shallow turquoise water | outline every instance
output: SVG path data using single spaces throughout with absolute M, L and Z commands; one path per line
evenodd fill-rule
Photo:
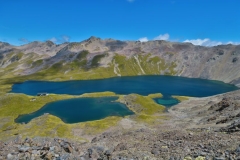
M 168 108 L 177 104 L 180 102 L 179 100 L 174 98 L 170 96 L 164 95 L 166 96 L 164 96 L 161 98 L 154 98 L 155 102 L 159 104 L 163 105 Z
M 46 105 L 39 110 L 33 113 L 19 116 L 15 121 L 15 122 L 20 123 L 25 122 L 23 123 L 27 123 L 34 118 L 38 117 L 46 113 L 48 113 L 52 115 L 54 115 L 60 118 L 66 123 L 73 123 L 89 121 L 102 119 L 109 116 L 121 116 L 121 117 L 134 114 L 131 110 L 130 110 L 123 104 L 116 102 L 112 102 L 118 99 L 118 97 L 105 97 L 103 98 L 80 98 L 64 100 L 59 101 L 50 103 Z

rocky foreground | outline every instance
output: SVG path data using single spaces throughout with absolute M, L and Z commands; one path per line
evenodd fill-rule
M 11 160 L 20 159 L 43 159 L 70 160 L 74 159 L 81 160 L 116 160 L 120 159 L 131 160 L 139 159 L 150 160 L 158 159 L 169 160 L 180 160 L 184 159 L 189 160 L 193 159 L 220 160 L 234 160 L 240 159 L 240 136 L 239 132 L 231 134 L 220 133 L 204 131 L 202 132 L 190 132 L 177 130 L 160 133 L 152 130 L 140 129 L 123 133 L 119 132 L 108 132 L 94 138 L 91 143 L 81 144 L 58 138 L 42 138 L 38 137 L 31 139 L 30 138 L 22 139 L 19 137 L 11 141 L 4 143 L 0 143 L 0 159 L 7 159 Z
M 74 159 L 85 160 L 115 160 L 119 159 L 132 160 L 189 160 L 193 159 L 202 160 L 240 160 L 240 117 L 240 91 L 233 92 L 206 98 L 192 98 L 169 109 L 167 115 L 171 118 L 153 126 L 143 125 L 139 128 L 133 126 L 130 128 L 115 127 L 99 135 L 92 137 L 88 143 L 74 142 L 70 140 L 58 138 L 45 138 L 41 137 L 29 138 L 23 138 L 19 135 L 14 139 L 0 143 L 0 159 L 7 159 L 11 160 L 20 159 L 47 159 L 70 160 Z

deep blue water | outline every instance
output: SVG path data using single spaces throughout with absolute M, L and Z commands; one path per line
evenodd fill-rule
M 180 102 L 176 99 L 172 98 L 171 95 L 189 96 L 196 97 L 202 97 L 214 95 L 239 89 L 236 86 L 217 81 L 206 80 L 202 79 L 196 79 L 168 76 L 136 76 L 132 77 L 120 77 L 98 80 L 83 80 L 59 82 L 37 81 L 27 81 L 23 83 L 14 84 L 11 92 L 28 94 L 29 95 L 36 95 L 39 93 L 47 93 L 64 94 L 79 95 L 85 93 L 111 91 L 120 94 L 128 94 L 135 93 L 143 95 L 147 95 L 153 93 L 161 93 L 165 96 L 161 98 L 153 99 L 158 103 L 168 107 L 169 107 Z M 27 123 L 34 118 L 42 115 L 45 113 L 49 113 L 60 118 L 67 123 L 72 123 L 88 121 L 101 119 L 113 115 L 124 116 L 134 114 L 125 105 L 110 101 L 116 100 L 116 98 L 104 97 L 102 98 L 84 98 L 65 100 L 50 103 L 46 105 L 38 111 L 30 114 L 19 116 L 15 121 L 19 123 L 23 122 Z
M 54 115 L 60 118 L 66 123 L 73 123 L 89 121 L 102 119 L 109 116 L 123 116 L 135 114 L 130 110 L 123 104 L 116 102 L 112 102 L 118 99 L 118 97 L 104 97 L 102 98 L 80 98 L 64 100 L 53 102 L 46 105 L 39 110 L 33 113 L 19 116 L 15 121 L 15 122 L 20 123 L 25 122 L 23 123 L 27 123 L 34 118 L 38 117 L 44 114 L 44 113 L 48 113 L 52 115 Z
M 79 95 L 85 93 L 97 92 L 110 91 L 114 92 L 118 94 L 126 94 L 135 93 L 143 95 L 147 95 L 151 93 L 161 93 L 164 95 L 177 95 L 198 97 L 202 97 L 214 95 L 231 91 L 239 89 L 236 86 L 218 81 L 214 81 L 201 79 L 189 78 L 170 76 L 135 76 L 131 77 L 120 77 L 104 79 L 96 80 L 86 80 L 68 81 L 60 82 L 38 81 L 27 81 L 22 83 L 14 84 L 11 92 L 20 93 L 24 93 L 30 95 L 36 95 L 43 92 L 59 94 L 64 94 Z

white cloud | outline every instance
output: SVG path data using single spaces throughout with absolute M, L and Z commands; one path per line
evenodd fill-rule
M 70 38 L 69 36 L 64 35 L 63 37 L 62 35 L 62 40 L 65 42 L 69 42 Z
M 191 43 L 194 45 L 206 46 L 208 47 L 227 44 L 240 45 L 240 42 L 234 42 L 230 41 L 228 42 L 214 41 L 208 38 L 203 38 L 205 39 L 188 39 L 182 42 L 186 42 Z M 170 35 L 167 33 L 163 34 L 161 34 L 153 39 L 154 40 L 168 40 L 170 39 Z M 141 42 L 147 42 L 150 40 L 146 37 L 141 37 L 143 38 L 137 39 Z
M 223 44 L 222 42 L 217 41 L 213 41 L 208 38 L 204 38 L 206 39 L 196 39 L 188 40 L 188 39 L 183 42 L 188 42 L 194 44 L 194 45 L 207 46 L 215 46 Z
M 143 38 L 139 38 L 140 43 L 141 42 L 145 42 L 149 41 L 147 37 L 141 37 Z
M 164 33 L 166 34 L 161 34 L 153 39 L 154 40 L 169 40 L 170 36 L 168 33 Z M 144 42 L 146 42 L 150 40 L 146 37 L 143 37 L 139 39 L 139 41 Z
M 230 41 L 228 42 L 227 43 L 227 44 L 238 45 L 240 44 L 240 42 L 234 42 Z
M 161 34 L 158 36 L 153 39 L 155 40 L 168 40 L 170 37 L 171 36 L 167 33 L 166 33 L 162 35 Z
M 48 39 L 54 43 L 56 43 L 57 42 L 57 38 L 53 37 L 50 39 Z
M 62 43 L 69 42 L 70 41 L 70 37 L 66 35 L 64 35 L 58 38 L 54 37 L 53 37 L 49 39 L 51 41 L 55 43 Z

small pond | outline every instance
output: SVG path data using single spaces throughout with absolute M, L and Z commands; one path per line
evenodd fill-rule
M 160 104 L 168 108 L 173 106 L 179 103 L 180 101 L 179 100 L 168 95 L 165 95 L 161 98 L 154 98 L 154 101 L 159 104 Z
M 117 97 L 104 97 L 102 98 L 80 98 L 64 100 L 53 102 L 46 105 L 39 110 L 33 113 L 19 116 L 15 121 L 15 122 L 20 123 L 25 122 L 23 123 L 27 123 L 34 118 L 38 117 L 45 114 L 46 113 L 59 117 L 63 121 L 66 123 L 73 123 L 89 121 L 102 119 L 107 117 L 110 116 L 119 116 L 123 117 L 125 116 L 135 114 L 130 110 L 123 104 L 118 102 L 113 102 L 119 98 Z

